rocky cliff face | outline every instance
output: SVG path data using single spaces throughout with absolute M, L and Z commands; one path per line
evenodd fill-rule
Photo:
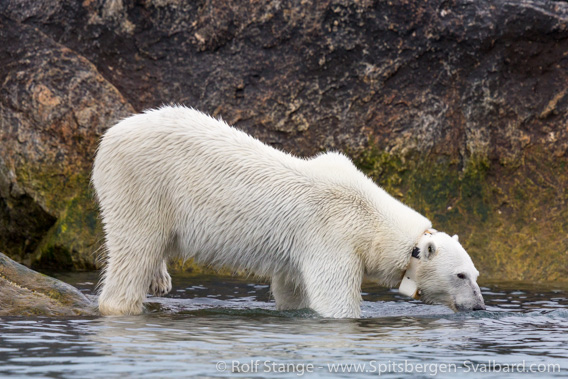
M 361 1 L 267 2 L 147 0 L 138 2 L 91 0 L 81 2 L 9 0 L 0 3 L 0 81 L 0 140 L 0 248 L 23 262 L 80 268 L 93 267 L 93 252 L 99 244 L 97 220 L 87 181 L 97 137 L 116 120 L 132 112 L 167 103 L 182 103 L 221 117 L 274 146 L 303 156 L 327 149 L 343 150 L 391 193 L 430 217 L 437 228 L 457 233 L 486 277 L 549 280 L 566 278 L 568 258 L 567 161 L 568 4 L 561 1 Z

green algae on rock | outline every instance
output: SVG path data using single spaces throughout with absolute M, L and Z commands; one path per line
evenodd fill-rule
M 568 195 L 562 188 L 568 188 L 567 159 L 552 157 L 542 149 L 529 149 L 523 156 L 523 164 L 517 167 L 473 156 L 466 165 L 461 167 L 458 160 L 449 157 L 431 156 L 419 159 L 381 152 L 372 146 L 355 160 L 356 164 L 387 191 L 432 220 L 435 228 L 451 233 L 459 233 L 461 242 L 469 253 L 482 275 L 481 279 L 501 279 L 537 281 L 566 281 L 568 277 L 567 253 L 568 249 L 568 211 L 567 207 Z
M 96 307 L 87 297 L 74 287 L 58 280 L 34 271 L 12 260 L 0 252 L 0 316 L 62 316 L 97 315 Z

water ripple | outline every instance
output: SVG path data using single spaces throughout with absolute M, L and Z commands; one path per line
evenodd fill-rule
M 0 317 L 0 376 L 84 377 L 95 378 L 130 377 L 213 377 L 230 376 L 239 370 L 242 377 L 297 377 L 301 368 L 308 364 L 317 366 L 308 376 L 328 377 L 333 369 L 329 364 L 362 364 L 366 371 L 360 372 L 356 377 L 378 377 L 376 367 L 390 368 L 381 376 L 400 377 L 396 364 L 428 364 L 431 371 L 415 372 L 424 377 L 432 377 L 432 366 L 438 370 L 444 365 L 454 365 L 457 372 L 436 372 L 441 376 L 453 377 L 460 373 L 478 376 L 472 371 L 490 367 L 483 377 L 519 377 L 517 372 L 505 373 L 497 369 L 505 365 L 546 365 L 548 376 L 566 377 L 568 366 L 568 302 L 566 289 L 550 288 L 524 283 L 489 283 L 482 288 L 488 307 L 486 311 L 455 313 L 443 306 L 431 306 L 399 296 L 396 292 L 368 284 L 364 289 L 363 318 L 343 320 L 322 319 L 310 310 L 277 311 L 266 285 L 243 280 L 202 276 L 174 279 L 174 292 L 167 298 L 150 298 L 146 313 L 139 316 L 115 317 L 35 318 Z M 86 294 L 92 293 L 93 278 L 77 275 L 79 286 Z M 262 371 L 264 364 L 286 364 L 287 372 Z M 334 377 L 355 377 L 344 370 L 333 374 Z M 552 371 L 547 365 L 558 365 L 560 372 Z M 220 371 L 218 364 L 228 365 Z

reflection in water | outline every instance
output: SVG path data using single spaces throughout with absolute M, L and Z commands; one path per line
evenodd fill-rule
M 121 376 L 147 377 L 230 376 L 232 371 L 240 371 L 242 376 L 299 377 L 308 363 L 315 366 L 309 376 L 327 377 L 335 369 L 327 364 L 361 364 L 363 372 L 355 376 L 377 377 L 379 369 L 390 369 L 392 377 L 399 377 L 403 368 L 395 365 L 412 364 L 454 364 L 460 372 L 476 376 L 474 366 L 481 371 L 488 362 L 494 362 L 493 372 L 485 373 L 483 377 L 518 377 L 518 372 L 504 374 L 501 365 L 524 363 L 527 371 L 530 364 L 559 365 L 563 372 L 548 372 L 549 376 L 566 376 L 568 367 L 568 317 L 566 289 L 535 288 L 531 285 L 495 283 L 483 288 L 488 310 L 457 315 L 442 306 L 429 306 L 399 297 L 395 292 L 372 286 L 365 287 L 364 318 L 356 320 L 339 320 L 321 319 L 308 310 L 277 312 L 270 298 L 268 286 L 235 279 L 203 276 L 177 278 L 170 298 L 151 298 L 147 313 L 142 316 L 56 319 L 50 318 L 0 318 L 0 374 L 60 376 L 116 377 Z M 66 278 L 89 294 L 95 281 L 83 274 Z M 343 368 L 333 377 L 355 377 Z M 287 365 L 284 373 L 274 373 L 278 365 Z M 427 377 L 434 373 L 431 367 L 420 375 Z M 444 375 L 441 366 L 436 366 L 437 373 Z M 447 377 L 456 376 L 451 370 Z

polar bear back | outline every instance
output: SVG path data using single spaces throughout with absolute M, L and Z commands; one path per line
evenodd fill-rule
M 400 255 L 399 250 L 410 249 L 430 223 L 422 216 L 391 197 L 355 168 L 348 158 L 339 153 L 325 153 L 310 159 L 302 159 L 277 150 L 226 124 L 194 110 L 183 107 L 165 107 L 128 118 L 109 129 L 102 139 L 94 164 L 93 179 L 107 233 L 119 233 L 127 230 L 156 235 L 168 242 L 170 248 L 202 263 L 249 269 L 260 275 L 270 275 L 284 267 L 295 266 L 307 259 L 317 259 L 322 249 L 353 250 L 372 250 L 378 235 L 383 241 L 382 246 L 397 248 L 395 252 L 364 252 L 381 255 L 398 269 L 406 264 L 407 256 L 394 259 L 385 255 Z

